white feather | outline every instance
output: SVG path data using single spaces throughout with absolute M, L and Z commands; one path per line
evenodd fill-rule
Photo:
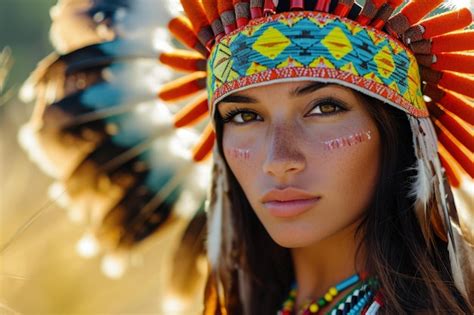
M 221 246 L 223 238 L 222 233 L 223 212 L 224 202 L 223 202 L 226 184 L 225 167 L 217 149 L 215 145 L 213 155 L 214 162 L 213 177 L 211 187 L 214 191 L 211 191 L 211 196 L 207 199 L 212 201 L 214 196 L 214 202 L 206 205 L 209 221 L 207 245 L 208 257 L 212 268 L 217 267 L 221 251 Z
M 432 177 L 423 160 L 422 159 L 418 159 L 416 167 L 417 173 L 416 177 L 412 185 L 410 195 L 416 197 L 417 204 L 425 208 L 429 201 L 431 196 L 432 184 Z
M 444 7 L 450 9 L 455 9 L 468 8 L 472 11 L 474 8 L 474 6 L 472 0 L 447 0 L 441 5 Z

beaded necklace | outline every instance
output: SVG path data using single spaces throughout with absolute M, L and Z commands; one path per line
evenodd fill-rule
M 298 314 L 307 315 L 318 314 L 322 308 L 328 304 L 343 291 L 353 286 L 355 287 L 331 309 L 326 313 L 332 315 L 351 315 L 360 314 L 363 309 L 370 309 L 375 312 L 370 312 L 373 314 L 382 306 L 380 297 L 374 298 L 374 294 L 373 289 L 377 284 L 375 280 L 371 279 L 361 282 L 361 276 L 356 274 L 331 287 L 321 298 L 312 300 L 304 305 Z M 295 283 L 291 289 L 288 297 L 283 304 L 281 310 L 277 311 L 277 315 L 292 315 L 294 309 L 297 292 L 297 287 Z M 368 307 L 367 307 L 370 302 L 374 302 Z

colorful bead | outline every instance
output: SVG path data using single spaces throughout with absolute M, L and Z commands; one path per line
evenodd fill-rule
M 331 302 L 333 299 L 333 295 L 329 293 L 327 293 L 324 295 L 324 299 L 329 302 Z
M 376 285 L 376 281 L 372 279 L 365 280 L 366 277 L 364 276 L 365 283 L 360 285 L 352 290 L 352 292 L 345 296 L 328 314 L 348 314 L 352 315 L 359 314 L 362 309 L 368 304 L 370 299 L 373 295 L 372 291 L 369 288 L 369 286 Z M 334 299 L 339 293 L 361 281 L 362 277 L 356 274 L 344 280 L 335 286 L 330 288 L 321 298 L 312 300 L 307 303 L 304 303 L 298 314 L 307 315 L 316 314 L 325 306 L 334 300 Z M 283 304 L 281 310 L 276 314 L 281 315 L 292 315 L 295 307 L 295 302 L 297 294 L 297 288 L 295 283 L 291 289 L 288 297 Z
M 317 304 L 313 303 L 309 306 L 309 308 L 310 312 L 315 313 L 319 311 L 319 306 Z

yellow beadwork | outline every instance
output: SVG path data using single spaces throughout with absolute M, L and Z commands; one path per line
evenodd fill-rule
M 324 299 L 329 302 L 331 302 L 333 300 L 333 296 L 329 293 L 327 293 L 324 295 Z
M 309 308 L 309 309 L 312 313 L 316 313 L 319 309 L 319 307 L 316 303 L 312 303 Z

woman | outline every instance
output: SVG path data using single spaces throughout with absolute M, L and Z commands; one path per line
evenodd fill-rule
M 443 313 L 469 313 L 467 304 L 453 286 L 452 275 L 448 272 L 449 258 L 442 242 L 437 237 L 430 254 L 413 210 L 414 198 L 409 194 L 417 173 L 413 167 L 416 163 L 409 124 L 403 113 L 345 87 L 303 81 L 295 83 L 277 83 L 236 93 L 223 99 L 218 105 L 216 128 L 220 154 L 225 157 L 229 180 L 232 220 L 236 224 L 234 233 L 241 236 L 242 242 L 237 248 L 245 257 L 236 269 L 249 274 L 251 284 L 248 305 L 231 305 L 231 307 L 248 307 L 247 314 L 272 314 L 283 304 L 292 284 L 298 287 L 295 302 L 289 305 L 301 306 L 324 296 L 330 287 L 355 274 L 376 275 L 377 283 L 372 289 L 374 295 L 383 287 L 385 311 L 389 314 L 415 313 L 424 311 L 428 314 Z M 353 284 L 319 310 L 326 312 L 335 307 L 343 296 L 358 285 Z M 229 313 L 243 313 L 240 309 Z
M 247 26 L 220 39 L 210 52 L 207 87 L 210 97 L 210 111 L 215 120 L 218 150 L 214 152 L 216 163 L 214 189 L 217 201 L 211 198 L 208 254 L 215 269 L 208 283 L 208 297 L 215 290 L 221 304 L 232 314 L 271 314 L 280 309 L 280 314 L 329 312 L 336 314 L 374 313 L 380 308 L 388 314 L 415 313 L 471 313 L 469 303 L 455 287 L 452 273 L 448 271 L 450 258 L 445 245 L 426 224 L 426 220 L 439 221 L 441 213 L 433 211 L 437 194 L 429 188 L 431 179 L 422 179 L 424 172 L 437 163 L 430 150 L 436 150 L 429 139 L 432 128 L 426 117 L 417 68 L 407 50 L 377 31 L 363 26 L 370 23 L 361 22 L 366 6 L 356 19 L 358 23 L 315 12 L 282 12 L 251 22 Z M 387 29 L 395 34 L 401 15 L 424 9 L 413 2 L 402 13 L 389 20 Z M 376 83 L 392 87 L 403 99 L 398 99 Z M 228 194 L 219 190 L 220 178 L 227 182 Z M 208 310 L 211 315 L 219 307 L 208 301 Z M 402 48 L 408 59 L 399 59 Z M 424 149 L 418 148 L 417 141 L 423 142 Z M 213 226 L 220 219 L 222 226 Z
M 176 138 L 156 151 L 145 149 L 153 136 L 165 140 L 175 129 L 193 124 L 209 112 L 212 124 L 207 125 L 191 159 L 202 162 L 214 145 L 212 186 L 207 205 L 208 228 L 207 253 L 210 267 L 206 287 L 205 314 L 310 314 L 323 313 L 338 314 L 471 313 L 474 293 L 474 239 L 467 196 L 463 195 L 474 174 L 469 158 L 472 144 L 467 125 L 474 123 L 472 114 L 473 80 L 464 73 L 473 73 L 472 47 L 474 32 L 464 30 L 473 20 L 468 9 L 460 9 L 430 18 L 422 19 L 443 2 L 414 0 L 400 7 L 401 1 L 367 1 L 362 7 L 352 1 L 276 1 L 182 0 L 185 15 L 172 19 L 168 29 L 180 42 L 196 51 L 161 52 L 161 63 L 192 74 L 161 86 L 158 96 L 163 101 L 177 101 L 207 88 L 207 96 L 200 95 L 176 114 L 170 124 L 158 123 L 160 133 L 113 109 L 114 93 L 105 102 L 101 97 L 101 84 L 114 78 L 113 62 L 150 54 L 141 46 L 118 40 L 82 48 L 65 55 L 48 65 L 49 74 L 64 71 L 66 78 L 62 94 L 70 96 L 39 110 L 47 123 L 32 131 L 40 141 L 71 150 L 71 138 L 80 143 L 75 165 L 63 168 L 69 177 L 64 185 L 73 201 L 81 187 L 90 187 L 94 194 L 112 199 L 112 192 L 99 189 L 104 177 L 114 189 L 113 202 L 104 203 L 102 231 L 117 248 L 132 246 L 147 237 L 165 221 L 182 192 L 189 167 L 155 162 L 166 151 L 178 152 Z M 49 76 L 42 74 L 37 86 L 49 87 Z M 135 82 L 125 75 L 126 88 Z M 129 104 L 126 97 L 117 104 Z

